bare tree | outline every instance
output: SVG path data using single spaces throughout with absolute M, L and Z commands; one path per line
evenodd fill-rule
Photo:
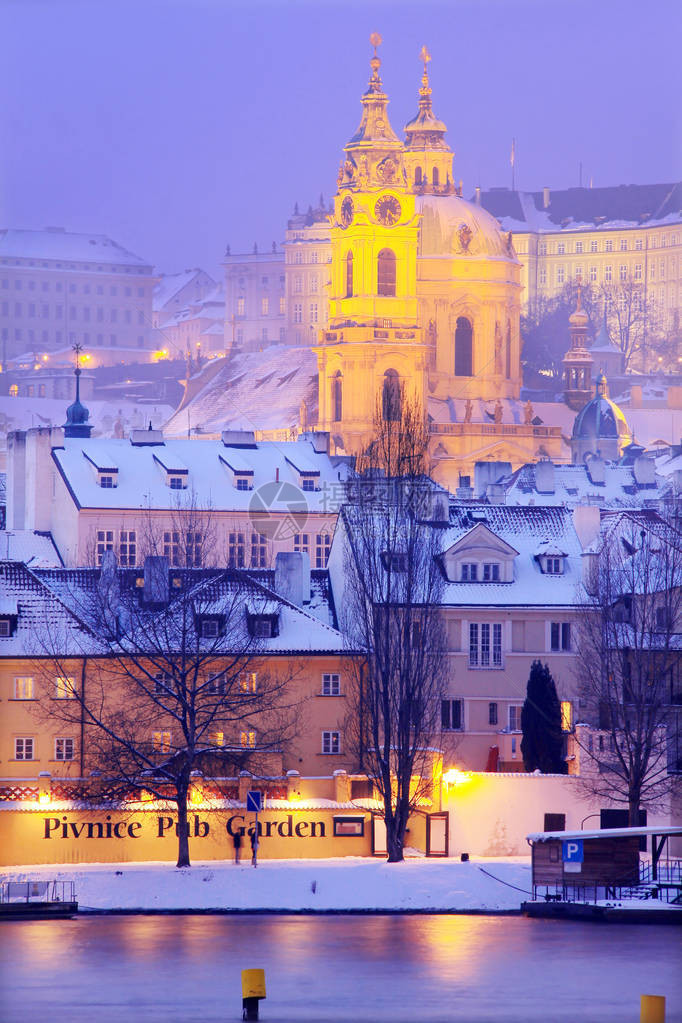
M 267 759 L 293 736 L 294 709 L 287 703 L 287 689 L 296 670 L 289 663 L 276 673 L 266 669 L 267 637 L 275 634 L 279 603 L 275 595 L 240 572 L 171 568 L 164 556 L 148 556 L 143 571 L 117 568 L 113 553 L 106 553 L 101 570 L 69 573 L 61 584 L 61 599 L 83 625 L 80 671 L 74 672 L 73 646 L 66 658 L 61 635 L 47 624 L 41 641 L 45 684 L 62 689 L 50 703 L 50 715 L 82 728 L 88 767 L 107 778 L 107 791 L 124 799 L 138 796 L 141 788 L 177 806 L 178 867 L 190 865 L 187 803 L 194 772 L 216 776 L 224 775 L 227 766 L 259 772 Z
M 428 455 L 428 433 L 420 405 L 400 392 L 383 396 L 374 417 L 374 436 L 366 454 L 360 458 L 353 501 L 342 509 L 340 527 L 345 538 L 343 621 L 349 647 L 361 655 L 353 659 L 356 675 L 346 731 L 360 768 L 370 777 L 382 800 L 389 862 L 402 861 L 407 821 L 431 792 L 432 743 L 440 731 L 441 699 L 445 685 L 446 665 L 444 629 L 439 606 L 443 584 L 436 530 L 432 529 L 429 503 L 435 486 L 424 477 Z
M 643 371 L 647 349 L 656 350 L 661 340 L 661 326 L 659 310 L 651 294 L 647 292 L 645 284 L 629 275 L 624 279 L 612 282 L 604 282 L 601 288 L 601 295 L 606 308 L 607 325 L 614 344 L 622 352 L 625 372 L 638 366 Z
M 653 805 L 670 788 L 669 755 L 678 721 L 673 705 L 680 700 L 682 656 L 682 536 L 672 521 L 639 519 L 631 516 L 619 516 L 609 524 L 598 554 L 592 554 L 593 564 L 588 585 L 589 595 L 579 617 L 577 658 L 581 703 L 590 723 L 601 730 L 601 736 L 593 736 L 584 751 L 594 765 L 587 782 L 593 793 L 628 804 L 630 824 L 637 824 L 640 806 Z

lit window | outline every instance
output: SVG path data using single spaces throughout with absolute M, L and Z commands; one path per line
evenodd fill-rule
M 237 302 L 237 316 L 242 317 L 245 315 L 245 301 L 244 297 L 238 297 Z
M 241 692 L 246 693 L 255 693 L 257 690 L 257 672 L 247 671 L 241 673 L 239 681 L 239 687 Z
M 265 316 L 269 315 L 269 298 L 264 296 L 261 300 L 261 315 Z
M 322 754 L 340 754 L 340 731 L 322 731 Z
M 15 739 L 14 743 L 15 751 L 15 760 L 20 761 L 30 761 L 34 759 L 34 741 L 33 737 L 20 737 Z
M 253 730 L 240 731 L 240 744 L 242 748 L 255 748 L 256 744 L 256 732 Z
M 70 761 L 74 759 L 74 742 L 73 738 L 58 738 L 55 739 L 55 760 L 62 761 Z
M 225 742 L 224 733 L 221 731 L 214 731 L 209 734 L 209 744 L 214 747 L 220 747 L 224 746 Z
M 55 680 L 55 699 L 74 699 L 76 696 L 75 685 L 75 681 L 73 677 L 67 677 L 57 676 Z
M 22 677 L 16 677 L 14 680 L 14 700 L 32 700 L 34 696 L 34 681 L 33 677 L 27 676 Z
M 284 296 L 280 296 L 279 301 L 279 310 L 280 316 L 286 312 L 286 300 Z
M 154 731 L 152 734 L 152 745 L 154 752 L 167 754 L 170 753 L 171 747 L 171 735 L 170 731 Z
M 340 675 L 337 673 L 324 673 L 322 676 L 322 695 L 327 696 L 336 696 L 340 695 Z
M 568 701 L 561 701 L 561 731 L 568 732 L 572 730 L 572 704 Z

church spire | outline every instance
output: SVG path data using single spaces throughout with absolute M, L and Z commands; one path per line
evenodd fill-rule
M 92 427 L 88 422 L 89 410 L 80 402 L 80 378 L 81 374 L 80 363 L 80 353 L 83 347 L 77 343 L 72 347 L 75 353 L 75 363 L 76 392 L 75 401 L 66 410 L 66 421 L 63 427 L 65 437 L 71 437 L 90 438 Z
M 409 179 L 417 192 L 426 192 L 449 193 L 455 191 L 452 179 L 452 152 L 445 140 L 446 125 L 434 115 L 432 103 L 432 89 L 430 83 L 428 68 L 431 56 L 426 46 L 422 46 L 419 56 L 423 64 L 423 71 L 419 93 L 419 107 L 417 115 L 405 125 L 406 143 L 405 141 L 406 167 Z

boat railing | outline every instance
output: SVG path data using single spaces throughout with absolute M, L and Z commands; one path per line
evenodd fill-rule
M 41 879 L 39 880 L 13 881 L 4 881 L 0 883 L 0 904 L 5 904 L 22 902 L 29 903 L 75 903 L 75 884 L 74 880 Z

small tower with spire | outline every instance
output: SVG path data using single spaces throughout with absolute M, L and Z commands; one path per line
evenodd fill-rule
M 81 374 L 80 363 L 80 354 L 83 347 L 77 343 L 73 347 L 75 354 L 75 367 L 76 389 L 75 401 L 66 409 L 66 421 L 63 425 L 65 438 L 89 438 L 93 427 L 89 422 L 89 410 L 80 402 L 80 378 Z
M 429 80 L 428 65 L 431 59 L 428 49 L 424 46 L 419 54 L 423 64 L 423 72 L 419 96 L 419 109 L 417 115 L 405 125 L 406 140 L 404 162 L 409 184 L 418 193 L 450 194 L 454 192 L 453 173 L 453 154 L 445 139 L 446 127 L 444 123 L 435 117 L 432 107 L 432 91 Z
M 589 318 L 582 308 L 581 299 L 581 286 L 579 282 L 576 308 L 569 318 L 569 331 L 571 344 L 563 359 L 564 402 L 577 412 L 589 401 L 592 395 L 591 377 L 593 364 L 593 358 L 587 347 L 587 337 Z

